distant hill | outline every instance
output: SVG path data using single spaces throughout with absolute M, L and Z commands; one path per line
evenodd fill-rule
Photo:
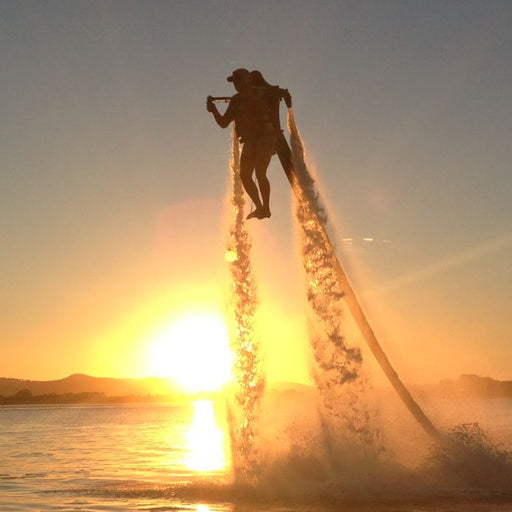
M 38 381 L 7 378 L 0 378 L 0 404 L 32 403 L 123 403 L 128 401 L 139 402 L 158 402 L 162 400 L 181 400 L 184 396 L 183 392 L 176 388 L 170 379 L 156 377 L 132 379 L 99 378 L 81 374 L 75 374 L 63 379 L 47 381 Z M 309 386 L 293 383 L 282 382 L 269 384 L 268 390 L 283 395 L 296 395 L 311 389 Z
M 63 379 L 47 381 L 37 381 L 7 378 L 0 378 L 0 403 L 79 403 L 88 402 L 105 403 L 133 401 L 157 401 L 183 398 L 183 393 L 176 388 L 169 379 L 153 377 L 148 378 L 132 379 L 99 378 L 81 374 L 75 374 Z M 433 395 L 449 397 L 478 397 L 487 398 L 512 397 L 512 381 L 502 381 L 476 375 L 461 375 L 457 380 L 444 379 L 438 385 L 422 386 L 414 390 L 418 394 Z M 313 387 L 296 383 L 269 383 L 266 395 L 268 399 L 309 397 L 317 391 Z
M 0 396 L 11 396 L 22 391 L 27 390 L 34 395 L 77 393 L 103 393 L 107 396 L 117 396 L 171 394 L 177 392 L 169 379 L 153 377 L 149 378 L 129 379 L 99 378 L 81 374 L 75 374 L 63 379 L 47 381 L 37 381 L 6 378 L 0 378 Z

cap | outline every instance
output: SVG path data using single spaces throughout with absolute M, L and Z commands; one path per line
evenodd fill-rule
M 244 68 L 239 68 L 233 71 L 231 76 L 227 77 L 227 81 L 229 82 L 233 82 L 234 79 L 238 76 L 248 75 L 250 74 L 248 70 Z

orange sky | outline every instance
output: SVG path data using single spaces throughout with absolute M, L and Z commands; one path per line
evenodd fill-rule
M 53 380 L 76 372 L 118 377 L 149 375 L 150 333 L 182 312 L 225 309 L 228 285 L 225 252 L 229 133 L 218 128 L 204 108 L 207 94 L 232 94 L 226 77 L 239 66 L 262 70 L 269 82 L 291 89 L 295 115 L 328 208 L 337 252 L 378 337 L 400 375 L 407 381 L 432 381 L 469 372 L 510 380 L 512 284 L 511 182 L 512 132 L 511 10 L 507 2 L 484 3 L 348 3 L 344 2 L 259 4 L 147 3 L 10 3 L 0 7 L 0 58 L 4 67 L 0 92 L 3 103 L 2 161 L 0 210 L 2 289 L 0 295 L 0 376 Z M 250 225 L 260 301 L 260 331 L 270 379 L 306 380 L 308 345 L 301 266 L 295 252 L 288 184 L 277 162 L 271 162 L 269 174 L 272 185 L 272 219 Z

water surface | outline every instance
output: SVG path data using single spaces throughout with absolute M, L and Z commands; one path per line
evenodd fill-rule
M 386 500 L 386 489 L 378 489 L 379 482 L 365 475 L 369 472 L 354 467 L 354 472 L 361 470 L 359 488 L 344 496 L 340 490 L 345 479 L 318 482 L 310 475 L 304 476 L 308 461 L 293 460 L 276 468 L 274 480 L 258 490 L 234 485 L 225 412 L 221 406 L 205 401 L 185 406 L 156 405 L 82 406 L 21 406 L 0 408 L 0 511 L 123 511 L 132 510 L 218 512 L 290 512 L 339 510 L 358 511 L 443 511 L 454 510 L 511 511 L 512 507 L 512 489 L 467 489 L 467 493 L 445 491 L 444 496 L 435 493 L 429 496 L 422 487 L 421 500 L 415 490 L 417 475 L 407 472 L 403 480 L 398 479 Z M 428 404 L 430 415 L 447 425 L 460 420 L 482 421 L 495 439 L 512 449 L 512 399 L 458 402 L 434 401 Z M 382 420 L 388 422 L 387 430 L 396 428 L 400 435 L 394 441 L 394 450 L 411 451 L 414 444 L 428 445 L 415 425 L 408 420 L 396 423 L 401 413 L 389 412 Z M 293 487 L 299 471 L 303 480 Z M 377 492 L 382 498 L 372 501 Z

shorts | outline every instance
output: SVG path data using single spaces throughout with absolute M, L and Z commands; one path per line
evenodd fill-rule
M 244 145 L 244 153 L 268 154 L 273 155 L 276 151 L 276 136 L 275 132 L 270 132 L 257 138 L 252 139 L 242 140 L 241 141 Z

